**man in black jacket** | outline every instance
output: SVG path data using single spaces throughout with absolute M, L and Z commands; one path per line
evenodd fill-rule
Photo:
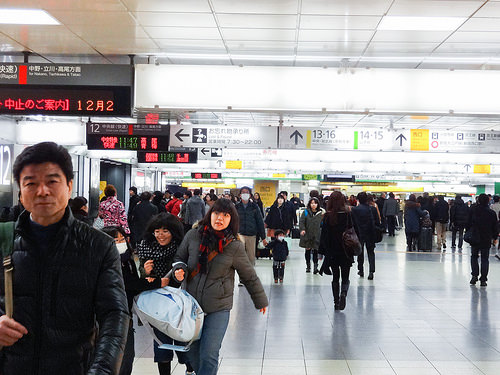
M 498 221 L 495 212 L 488 207 L 489 197 L 485 193 L 479 195 L 477 204 L 471 207 L 469 218 L 468 228 L 472 228 L 477 234 L 478 243 L 471 245 L 471 262 L 472 276 L 470 284 L 475 285 L 478 280 L 478 277 L 481 282 L 480 286 L 487 286 L 487 277 L 489 269 L 489 253 L 492 241 L 495 245 L 498 237 Z M 479 253 L 481 256 L 481 271 L 478 264 Z
M 239 235 L 245 245 L 245 250 L 251 263 L 255 266 L 255 259 L 256 237 L 258 233 L 260 238 L 264 239 L 264 245 L 267 245 L 263 219 L 260 213 L 259 207 L 255 203 L 250 201 L 251 193 L 251 189 L 245 186 L 240 189 L 240 194 L 241 202 L 236 204 L 239 220 Z
M 376 226 L 380 226 L 380 222 L 376 208 L 368 205 L 368 198 L 366 192 L 362 192 L 357 195 L 357 198 L 360 204 L 357 206 L 352 208 L 352 217 L 357 235 L 361 243 L 362 249 L 365 245 L 368 257 L 369 265 L 369 274 L 368 279 L 371 280 L 374 278 L 375 266 L 375 255 L 374 251 L 375 247 L 375 232 Z M 362 252 L 357 258 L 358 266 L 358 274 L 360 277 L 364 277 L 364 249 Z
M 456 195 L 453 206 L 451 206 L 450 211 L 450 224 L 452 227 L 452 251 L 454 251 L 456 247 L 456 239 L 457 231 L 459 236 L 458 245 L 459 251 L 463 250 L 462 249 L 463 243 L 463 235 L 465 226 L 468 224 L 469 218 L 469 207 L 467 206 L 459 195 Z
M 449 204 L 445 201 L 444 196 L 439 196 L 437 202 L 434 207 L 434 212 L 435 224 L 437 236 L 437 248 L 439 252 L 442 246 L 444 251 L 446 251 L 446 234 L 447 226 L 449 219 Z
M 4 375 L 85 374 L 117 374 L 120 364 L 125 343 L 129 320 L 129 315 L 123 281 L 119 255 L 113 239 L 82 222 L 74 219 L 68 205 L 73 183 L 73 170 L 70 156 L 64 148 L 51 142 L 43 142 L 27 148 L 16 159 L 13 169 L 13 175 L 20 188 L 22 202 L 25 208 L 16 225 L 14 249 L 12 253 L 13 273 L 13 317 L 0 316 L 0 345 L 4 346 L 0 360 L 0 373 Z M 0 315 L 5 312 L 3 270 L 0 270 Z

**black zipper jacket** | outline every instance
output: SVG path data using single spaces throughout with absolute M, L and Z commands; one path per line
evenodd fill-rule
M 124 287 L 120 259 L 112 238 L 80 221 L 75 220 L 68 207 L 57 233 L 43 255 L 30 233 L 30 213 L 24 210 L 16 224 L 14 248 L 12 258 L 14 269 L 13 277 L 14 311 L 13 318 L 28 330 L 28 334 L 11 346 L 3 348 L 0 354 L 0 375 L 94 374 L 118 374 L 130 319 Z M 4 292 L 3 267 L 0 267 L 0 314 L 4 314 Z M 99 326 L 98 338 L 96 327 L 97 322 Z

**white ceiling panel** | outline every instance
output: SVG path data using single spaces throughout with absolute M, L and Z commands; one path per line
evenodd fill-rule
M 101 11 L 122 11 L 126 8 L 120 0 L 65 0 L 61 1 L 47 0 L 1 0 L 1 7 L 10 8 L 25 8 L 36 9 L 55 10 L 53 9 L 62 10 L 87 10 L 100 12 Z
M 432 52 L 434 48 L 438 47 L 438 43 L 410 43 L 388 42 L 373 42 L 369 44 L 366 53 L 380 52 L 388 52 L 411 53 L 415 52 L 420 53 L 428 53 Z
M 396 32 L 392 31 L 379 30 L 375 34 L 372 40 L 374 42 L 411 42 L 436 43 L 444 41 L 450 34 L 450 32 L 432 31 L 400 31 Z
M 269 50 L 281 53 L 285 52 L 289 53 L 293 53 L 296 45 L 294 42 L 255 41 L 229 41 L 225 43 L 229 49 L 231 53 L 245 51 L 256 51 Z
M 217 17 L 220 26 L 224 28 L 268 28 L 295 29 L 297 25 L 297 15 L 266 15 L 244 14 L 219 14 Z
M 58 11 L 54 10 L 49 13 L 63 24 L 70 25 L 107 25 L 111 24 L 116 25 L 135 25 L 136 23 L 134 19 L 129 12 L 124 11 L 120 12 L 106 12 L 84 11 Z
M 154 0 L 121 0 L 129 10 L 134 11 L 168 12 L 184 12 L 188 13 L 195 12 L 211 12 L 208 0 L 188 0 L 176 1 Z
M 370 40 L 373 35 L 374 31 L 364 30 L 300 30 L 299 35 L 299 41 L 325 41 L 348 42 L 366 42 Z
M 269 14 L 297 14 L 299 0 L 257 0 L 245 1 L 223 0 L 212 0 L 213 7 L 217 13 L 246 13 Z
M 331 15 L 342 15 L 346 16 L 353 15 L 377 15 L 381 16 L 387 12 L 393 0 L 358 0 L 354 1 L 350 0 L 338 0 L 334 1 L 314 0 L 302 0 L 302 14 Z
M 475 15 L 475 17 L 500 17 L 500 2 L 492 2 L 490 1 L 485 4 Z
M 438 0 L 395 0 L 388 13 L 389 16 L 413 16 L 452 17 L 469 17 L 485 2 L 481 0 L 471 1 L 454 0 L 456 1 Z
M 238 29 L 226 28 L 222 30 L 223 36 L 225 40 L 257 40 L 290 41 L 295 41 L 295 37 L 296 31 L 289 29 Z
M 446 42 L 457 43 L 500 43 L 500 32 L 455 32 Z
M 133 15 L 142 26 L 165 26 L 188 27 L 217 27 L 214 17 L 211 13 L 178 13 L 156 12 L 132 12 Z
M 468 20 L 458 31 L 500 31 L 500 18 L 485 18 L 473 17 Z
M 210 49 L 210 53 L 217 53 L 221 54 L 226 53 L 226 50 L 224 44 L 221 40 L 196 40 L 192 39 L 188 40 L 178 39 L 155 39 L 156 44 L 162 49 L 166 49 L 169 51 L 173 51 L 185 53 L 191 53 L 195 50 L 199 52 L 205 52 Z
M 319 53 L 334 52 L 350 52 L 356 54 L 360 53 L 366 48 L 367 44 L 366 42 L 303 42 L 299 42 L 297 46 L 297 52 L 303 54 L 315 52 Z
M 169 58 L 170 63 L 175 64 L 192 65 L 196 64 L 197 65 L 210 65 L 214 63 L 209 61 L 211 60 L 204 59 L 190 58 Z M 232 65 L 232 64 L 228 56 L 227 58 L 221 59 L 217 59 L 217 65 Z
M 138 38 L 140 39 L 149 38 L 142 27 L 130 25 L 116 25 L 116 27 L 111 28 L 105 24 L 100 25 L 94 25 L 90 26 L 84 25 L 73 25 L 69 26 L 70 31 L 84 39 L 89 41 L 102 40 L 113 40 L 120 37 L 127 39 Z
M 218 28 L 200 28 L 178 27 L 145 27 L 144 29 L 147 34 L 153 39 L 162 38 L 185 39 L 199 39 L 197 40 L 206 39 L 221 39 L 220 33 Z
M 152 40 L 148 39 L 126 39 L 120 38 L 111 43 L 96 44 L 95 47 L 100 53 L 105 54 L 137 54 L 148 53 L 145 51 L 151 50 L 156 52 L 154 53 L 160 53 L 161 51 L 156 44 Z
M 300 29 L 343 29 L 374 30 L 381 18 L 380 16 L 340 16 L 306 15 L 302 15 L 300 18 Z
M 500 44 L 496 43 L 451 43 L 445 42 L 435 51 L 439 52 L 472 53 L 478 53 L 495 54 L 500 53 Z
M 0 33 L 0 52 L 22 51 L 26 48 L 24 46 L 16 42 L 10 38 L 5 35 Z

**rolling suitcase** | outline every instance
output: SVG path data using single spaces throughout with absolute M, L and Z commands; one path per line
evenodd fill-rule
M 418 250 L 421 251 L 431 251 L 432 249 L 432 233 L 433 235 L 432 228 L 430 228 L 423 227 L 420 231 L 418 239 Z

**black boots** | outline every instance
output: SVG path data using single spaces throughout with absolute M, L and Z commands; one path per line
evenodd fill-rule
M 313 274 L 317 274 L 319 272 L 318 267 L 318 263 L 314 263 L 314 265 Z
M 170 375 L 171 371 L 171 362 L 158 362 L 158 365 L 159 375 Z
M 334 310 L 340 310 L 339 304 L 340 296 L 340 283 L 338 282 L 333 282 L 332 280 L 332 290 L 334 302 Z
M 349 281 L 344 282 L 343 280 L 341 287 L 341 289 L 339 301 L 339 310 L 344 310 L 346 305 L 346 298 L 350 283 L 350 281 Z

